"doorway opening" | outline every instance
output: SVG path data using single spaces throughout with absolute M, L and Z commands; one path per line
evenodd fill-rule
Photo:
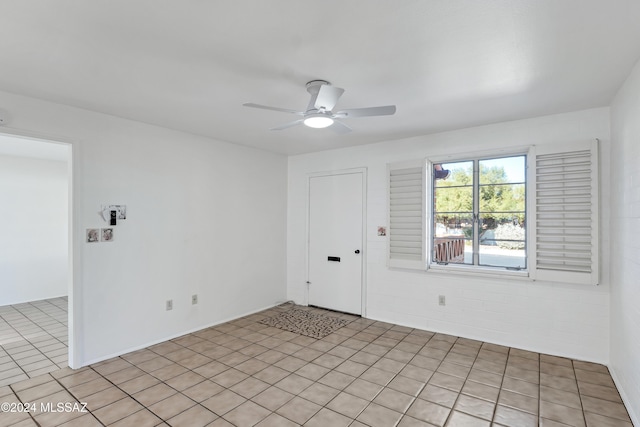
M 72 144 L 15 135 L 0 132 L 0 239 L 2 243 L 0 247 L 0 386 L 7 385 L 69 366 L 69 327 L 73 312 L 68 301 L 72 291 L 72 272 L 71 268 L 72 240 L 71 202 L 72 196 Z

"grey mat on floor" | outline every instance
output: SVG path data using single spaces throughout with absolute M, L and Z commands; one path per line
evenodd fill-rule
M 261 320 L 260 323 L 277 328 L 313 338 L 321 339 L 350 323 L 350 321 L 307 309 L 302 309 L 294 307 L 273 317 Z

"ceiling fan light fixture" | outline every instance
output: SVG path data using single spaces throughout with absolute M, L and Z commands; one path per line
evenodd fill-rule
M 313 115 L 307 116 L 304 120 L 304 124 L 309 127 L 314 128 L 325 128 L 330 126 L 335 122 L 332 118 L 322 114 Z
M 242 106 L 268 110 L 297 115 L 298 119 L 270 129 L 274 131 L 279 131 L 303 124 L 308 127 L 317 129 L 328 128 L 335 133 L 344 134 L 351 132 L 351 128 L 338 119 L 393 115 L 396 111 L 396 105 L 347 109 L 334 112 L 335 107 L 345 89 L 332 86 L 325 80 L 315 80 L 307 83 L 307 92 L 312 96 L 306 110 L 298 111 L 292 109 L 282 108 L 252 103 L 246 103 Z

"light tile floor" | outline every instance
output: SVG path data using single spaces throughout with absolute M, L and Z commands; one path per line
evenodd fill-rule
M 66 297 L 57 298 L 6 306 L 0 306 L 0 386 L 6 385 L 30 378 L 68 366 L 68 314 L 67 310 L 68 302 Z
M 0 388 L 0 402 L 31 403 L 37 406 L 29 413 L 0 413 L 0 426 L 176 426 L 304 426 L 331 427 L 504 426 L 513 427 L 544 426 L 631 427 L 631 422 L 605 366 L 556 357 L 344 315 L 351 323 L 320 341 L 260 324 L 261 319 L 277 314 L 282 308 L 276 308 L 213 327 L 74 371 L 68 368 Z M 46 405 L 67 404 L 70 411 L 53 412 Z M 86 404 L 87 412 L 80 412 L 79 403 Z

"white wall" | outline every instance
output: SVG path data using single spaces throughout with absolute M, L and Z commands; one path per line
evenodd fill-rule
M 68 162 L 0 155 L 0 306 L 67 295 L 68 283 Z
M 286 298 L 286 184 L 287 164 L 284 156 L 132 121 L 6 93 L 0 93 L 1 108 L 10 114 L 10 131 L 72 142 L 74 154 L 74 223 L 76 254 L 74 299 L 76 358 L 80 366 L 273 305 Z M 84 244 L 82 234 L 86 228 L 106 226 L 98 213 L 102 204 L 127 204 L 128 218 L 116 226 L 114 242 Z M 199 305 L 191 306 L 191 294 L 199 294 Z M 173 311 L 165 311 L 165 302 L 173 298 Z
M 288 297 L 300 303 L 306 303 L 306 233 L 307 177 L 309 173 L 360 167 L 368 168 L 366 272 L 366 313 L 370 318 L 557 355 L 604 363 L 608 362 L 609 309 L 608 268 L 609 237 L 606 228 L 609 216 L 608 191 L 602 191 L 602 284 L 598 287 L 499 279 L 488 279 L 433 273 L 390 270 L 386 265 L 386 238 L 376 236 L 377 225 L 387 225 L 386 163 L 444 154 L 462 153 L 494 148 L 597 138 L 601 139 L 601 175 L 603 188 L 607 190 L 609 183 L 609 109 L 597 109 L 498 124 L 396 141 L 290 157 L 287 243 L 288 275 Z M 445 295 L 447 303 L 444 307 L 438 306 L 438 295 Z
M 612 187 L 611 210 L 611 238 L 613 242 L 611 249 L 611 370 L 635 425 L 640 425 L 640 175 L 640 61 L 617 95 L 611 107 L 611 134 L 612 138 L 611 159 L 611 177 Z

